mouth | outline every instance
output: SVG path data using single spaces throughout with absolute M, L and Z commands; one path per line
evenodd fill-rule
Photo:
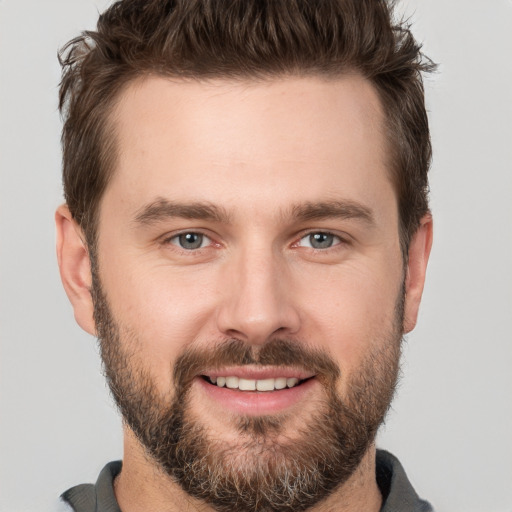
M 213 401 L 223 410 L 228 410 L 237 414 L 254 416 L 281 413 L 307 400 L 307 396 L 318 382 L 314 374 L 291 369 L 267 369 L 234 368 L 208 372 L 198 376 L 196 380 L 209 400 Z
M 235 376 L 210 376 L 202 375 L 201 377 L 207 382 L 220 388 L 226 388 L 235 390 L 244 391 L 273 392 L 273 391 L 293 388 L 301 385 L 313 377 L 302 379 L 295 377 L 280 377 L 260 379 L 252 379 Z

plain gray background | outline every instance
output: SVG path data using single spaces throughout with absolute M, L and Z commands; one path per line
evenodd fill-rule
M 439 512 L 512 512 L 512 205 L 512 4 L 511 0 L 412 0 L 400 3 L 400 10 L 410 15 L 417 38 L 424 42 L 425 52 L 441 65 L 438 73 L 426 82 L 435 157 L 431 174 L 431 204 L 435 220 L 435 241 L 419 323 L 407 342 L 404 355 L 403 378 L 387 422 L 380 432 L 378 444 L 398 455 L 419 493 L 434 503 Z M 56 109 L 59 74 L 56 49 L 84 28 L 93 28 L 99 11 L 109 3 L 105 0 L 0 0 L 0 250 L 1 409 L 0 414 L 0 511 L 50 511 L 58 495 L 71 485 L 94 480 L 105 463 L 122 455 L 120 422 L 101 376 L 95 340 L 79 330 L 60 283 L 55 258 L 53 212 L 62 199 L 60 183 L 60 120 Z

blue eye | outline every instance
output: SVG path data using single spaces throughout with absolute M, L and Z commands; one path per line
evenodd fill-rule
M 170 242 L 174 245 L 176 245 L 183 249 L 188 250 L 194 250 L 202 248 L 210 244 L 211 240 L 206 236 L 201 233 L 191 232 L 187 232 L 175 236 L 170 239 Z
M 300 240 L 298 245 L 304 247 L 309 247 L 315 249 L 327 249 L 332 247 L 341 243 L 341 239 L 337 236 L 327 232 L 314 232 L 305 236 Z

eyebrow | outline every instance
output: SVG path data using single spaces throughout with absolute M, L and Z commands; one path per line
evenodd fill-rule
M 162 198 L 158 198 L 139 209 L 135 216 L 135 223 L 141 225 L 147 225 L 173 218 L 179 218 L 201 220 L 206 220 L 223 223 L 228 223 L 230 219 L 228 214 L 224 209 L 212 204 L 201 202 L 183 203 L 175 202 Z
M 139 209 L 135 216 L 135 223 L 139 225 L 148 225 L 174 218 L 180 218 L 198 220 L 206 220 L 225 224 L 230 223 L 231 217 L 225 209 L 216 205 L 206 202 L 197 202 L 185 203 L 175 202 L 162 198 L 158 198 Z M 300 222 L 304 222 L 334 218 L 351 219 L 359 220 L 372 226 L 375 222 L 373 212 L 369 207 L 352 201 L 342 200 L 320 202 L 308 202 L 295 205 L 290 208 L 288 215 L 283 216 Z
M 300 221 L 324 220 L 332 218 L 353 219 L 362 221 L 369 225 L 373 225 L 375 222 L 373 211 L 368 207 L 356 202 L 344 200 L 329 201 L 316 203 L 306 203 L 293 206 L 291 212 L 291 216 Z

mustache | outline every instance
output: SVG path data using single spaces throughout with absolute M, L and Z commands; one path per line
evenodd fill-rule
M 283 339 L 274 339 L 261 346 L 256 347 L 241 340 L 233 338 L 211 348 L 188 347 L 176 360 L 173 368 L 174 384 L 177 390 L 186 390 L 190 385 L 193 379 L 207 370 L 220 369 L 227 366 L 243 366 L 250 365 L 261 366 L 292 367 L 314 373 L 318 378 L 333 384 L 339 377 L 341 372 L 339 367 L 331 357 L 324 351 L 307 347 L 302 343 L 295 340 Z

